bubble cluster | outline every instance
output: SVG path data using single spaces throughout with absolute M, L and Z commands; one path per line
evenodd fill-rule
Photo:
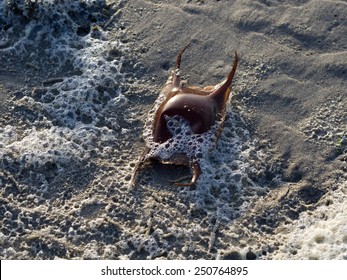
M 29 19 L 35 17 L 35 20 L 31 20 L 26 24 L 23 36 L 11 46 L 2 51 L 8 55 L 28 55 L 33 61 L 34 67 L 41 67 L 40 63 L 36 66 L 34 63 L 44 57 L 46 66 L 48 62 L 55 67 L 55 72 L 61 74 L 67 70 L 75 75 L 54 80 L 47 80 L 47 85 L 52 81 L 52 86 L 47 89 L 39 89 L 30 96 L 25 96 L 18 102 L 29 107 L 34 104 L 35 110 L 40 109 L 51 118 L 54 125 L 58 124 L 72 128 L 79 125 L 90 124 L 101 126 L 105 125 L 105 121 L 112 129 L 112 121 L 108 121 L 101 117 L 107 106 L 120 102 L 125 103 L 126 99 L 121 93 L 119 88 L 124 78 L 121 73 L 122 59 L 113 53 L 121 51 L 122 45 L 118 40 L 112 41 L 106 40 L 107 34 L 97 22 L 107 18 L 100 12 L 104 7 L 104 1 L 68 2 L 46 1 L 41 5 L 35 6 L 34 13 Z M 82 38 L 78 33 L 78 29 L 86 23 L 91 25 Z M 14 1 L 14 5 L 25 14 L 26 9 L 23 3 L 17 4 L 24 1 Z M 13 11 L 13 7 L 9 5 L 6 10 Z M 10 30 L 6 30 L 6 34 L 13 32 L 11 26 Z M 9 18 L 16 20 L 16 15 Z M 34 46 L 43 46 L 38 49 Z M 56 75 L 53 70 L 52 75 Z
M 248 204 L 252 197 L 261 194 L 265 194 L 268 190 L 268 186 L 259 183 L 269 170 L 266 160 L 271 158 L 271 154 L 263 150 L 258 149 L 258 140 L 248 131 L 246 123 L 241 116 L 242 112 L 240 107 L 227 105 L 227 112 L 225 122 L 219 121 L 206 132 L 201 134 L 193 134 L 189 122 L 180 116 L 166 116 L 167 126 L 172 138 L 162 143 L 153 142 L 152 130 L 156 111 L 165 99 L 165 95 L 159 95 L 153 107 L 149 113 L 144 128 L 143 136 L 149 151 L 145 159 L 156 159 L 165 163 L 175 163 L 175 155 L 185 155 L 189 161 L 197 160 L 201 169 L 201 174 L 194 191 L 185 194 L 197 209 L 204 209 L 213 213 L 217 211 L 218 220 L 224 222 L 229 221 L 248 209 Z M 218 135 L 223 125 L 223 131 L 218 140 Z M 274 179 L 273 184 L 278 184 Z
M 347 226 L 345 222 L 347 218 L 346 197 L 347 197 L 346 188 L 346 181 L 334 185 L 335 191 L 326 196 L 318 208 L 314 212 L 302 213 L 299 219 L 292 225 L 288 226 L 290 232 L 286 243 L 282 245 L 279 251 L 275 253 L 273 257 L 280 259 L 331 259 L 347 259 Z
M 1 135 L 1 143 L 2 147 L 0 163 L 2 168 L 18 172 L 29 172 L 28 178 L 36 177 L 35 181 L 40 185 L 52 184 L 50 178 L 66 171 L 71 164 L 79 165 L 97 154 L 110 156 L 109 149 L 117 144 L 107 145 L 100 148 L 100 142 L 109 143 L 115 140 L 120 130 L 119 121 L 112 112 L 128 102 L 119 87 L 125 78 L 121 72 L 122 58 L 114 53 L 120 53 L 124 47 L 118 40 L 107 40 L 107 32 L 102 29 L 101 25 L 107 18 L 103 11 L 106 7 L 104 1 L 83 1 L 77 2 L 52 0 L 39 3 L 27 1 L 9 1 L 1 6 L 1 19 L 9 25 L 1 30 L 2 37 L 17 37 L 17 41 L 13 42 L 1 51 L 3 55 L 25 56 L 36 67 L 46 66 L 52 74 L 64 72 L 68 66 L 67 76 L 45 81 L 43 87 L 37 87 L 33 89 L 23 88 L 18 92 L 14 101 L 17 115 L 32 126 L 19 132 L 14 126 L 6 126 Z M 82 37 L 79 32 L 80 28 L 86 25 L 90 26 Z M 16 27 L 24 22 L 24 28 L 21 33 Z M 41 56 L 52 63 L 40 63 Z
M 345 111 L 346 103 L 341 95 L 338 95 L 337 98 L 330 98 L 316 110 L 316 113 L 307 120 L 301 124 L 301 129 L 305 134 L 311 141 L 315 141 L 333 146 L 346 145 L 346 143 L 343 143 L 347 137 L 346 133 L 345 124 L 347 116 Z
M 150 151 L 145 158 L 148 159 L 155 158 L 164 162 L 170 162 L 170 160 L 174 155 L 181 154 L 185 155 L 190 162 L 194 159 L 199 160 L 207 156 L 208 152 L 215 146 L 217 132 L 221 124 L 217 123 L 207 132 L 200 134 L 194 134 L 191 129 L 190 124 L 183 118 L 179 116 L 172 116 L 174 117 L 165 116 L 168 129 L 172 136 L 168 141 L 160 144 L 153 141 L 151 133 L 152 125 L 145 124 L 145 135 L 150 135 L 146 140 L 146 144 Z
M 104 1 L 53 1 L 1 1 L 0 6 L 0 37 L 1 41 L 0 54 L 8 64 L 19 61 L 43 77 L 48 77 L 35 87 L 24 85 L 13 93 L 13 98 L 10 102 L 9 111 L 18 122 L 11 122 L 0 129 L 0 172 L 1 198 L 0 216 L 2 220 L 0 255 L 4 258 L 41 259 L 64 258 L 98 258 L 104 253 L 100 246 L 101 241 L 106 248 L 118 240 L 120 230 L 116 223 L 105 217 L 94 222 L 100 211 L 103 211 L 105 204 L 97 203 L 99 191 L 105 191 L 116 184 L 126 184 L 126 174 L 130 173 L 131 168 L 126 161 L 126 152 L 122 153 L 121 144 L 125 150 L 128 144 L 120 139 L 127 137 L 122 131 L 130 125 L 131 117 L 127 122 L 124 107 L 128 101 L 119 88 L 124 81 L 122 70 L 123 52 L 125 48 L 119 40 L 110 39 L 110 34 L 101 27 L 113 12 Z M 28 2 L 36 3 L 37 6 L 27 7 Z M 112 158 L 118 168 L 114 168 Z M 105 255 L 110 253 L 105 247 Z

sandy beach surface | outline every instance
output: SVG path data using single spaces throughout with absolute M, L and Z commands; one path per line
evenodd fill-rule
M 52 0 L 36 1 L 14 0 L 0 3 L 0 259 L 347 259 L 347 1 L 321 0 L 234 0 L 186 0 L 60 1 Z M 181 73 L 184 84 L 201 86 L 214 85 L 222 81 L 231 69 L 235 49 L 240 59 L 234 79 L 223 132 L 216 146 L 203 157 L 203 172 L 194 188 L 176 186 L 169 182 L 191 173 L 190 167 L 149 163 L 140 171 L 135 188 L 130 186 L 132 173 L 144 147 L 143 131 L 155 102 L 174 65 L 177 54 L 187 43 L 191 43 L 182 58 Z

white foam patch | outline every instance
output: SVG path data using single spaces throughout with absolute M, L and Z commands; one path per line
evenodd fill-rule
M 116 87 L 125 80 L 120 72 L 122 65 L 122 57 L 109 57 L 109 51 L 120 51 L 124 46 L 117 40 L 108 41 L 108 32 L 103 31 L 101 27 L 95 24 L 90 26 L 91 31 L 83 36 L 79 36 L 76 31 L 84 21 L 78 24 L 78 16 L 82 18 L 89 16 L 84 14 L 79 3 L 67 1 L 57 3 L 53 0 L 38 6 L 37 16 L 40 20 L 33 20 L 26 25 L 23 36 L 13 45 L 4 50 L 7 55 L 20 54 L 35 58 L 40 56 L 40 52 L 44 51 L 50 61 L 56 65 L 56 72 L 59 73 L 67 63 L 71 64 L 75 72 L 79 72 L 81 74 L 66 78 L 61 82 L 56 84 L 36 102 L 36 107 L 40 107 L 53 117 L 60 124 L 72 128 L 80 123 L 97 124 L 102 111 L 107 109 L 105 105 L 110 105 L 128 101 Z M 103 5 L 103 1 L 85 1 L 84 3 L 93 11 L 93 6 Z M 24 98 L 21 103 L 29 102 L 28 96 Z M 48 46 L 41 48 L 36 48 L 42 43 Z
M 73 130 L 62 127 L 53 127 L 39 131 L 34 128 L 26 131 L 27 135 L 22 138 L 4 146 L 0 153 L 0 166 L 8 167 L 9 166 L 19 166 L 18 174 L 30 174 L 25 176 L 27 180 L 32 178 L 36 183 L 30 186 L 38 191 L 43 195 L 50 190 L 50 181 L 52 178 L 52 172 L 57 176 L 70 171 L 72 166 L 88 162 L 94 154 L 109 154 L 110 150 L 106 147 L 101 150 L 99 144 L 110 139 L 115 139 L 114 133 L 106 128 L 99 128 L 84 126 Z
M 15 127 L 8 125 L 4 127 L 5 128 L 0 127 L 0 148 L 4 148 L 7 145 L 17 140 L 18 135 L 17 134 Z
M 211 209 L 211 215 L 216 216 L 219 221 L 227 222 L 246 211 L 253 196 L 267 193 L 267 187 L 259 185 L 253 181 L 250 175 L 261 175 L 265 172 L 267 155 L 266 151 L 256 150 L 258 140 L 251 137 L 242 118 L 236 113 L 234 113 L 229 105 L 227 107 L 227 114 L 222 133 L 217 143 L 216 136 L 223 123 L 218 121 L 208 132 L 200 134 L 194 134 L 191 130 L 189 123 L 181 117 L 177 116 L 170 117 L 166 116 L 167 120 L 167 126 L 173 137 L 161 144 L 153 142 L 152 130 L 154 118 L 156 110 L 165 99 L 165 95 L 160 95 L 157 100 L 153 108 L 149 113 L 144 130 L 144 137 L 147 147 L 150 149 L 146 159 L 155 158 L 163 162 L 170 162 L 170 158 L 176 154 L 185 154 L 189 160 L 196 159 L 201 167 L 201 174 L 197 183 L 196 191 L 191 192 L 189 195 L 192 202 L 192 206 L 201 209 Z M 239 113 L 240 108 L 233 107 Z
M 165 116 L 167 123 L 167 127 L 172 136 L 173 137 L 163 143 L 157 143 L 153 141 L 152 131 L 154 115 L 152 113 L 148 116 L 149 120 L 146 123 L 144 130 L 144 136 L 147 146 L 150 150 L 145 159 L 155 158 L 164 162 L 169 160 L 176 154 L 185 154 L 190 161 L 196 159 L 201 164 L 203 164 L 203 159 L 207 156 L 209 151 L 215 147 L 215 140 L 217 132 L 222 122 L 217 123 L 206 132 L 201 134 L 194 134 L 191 129 L 190 124 L 183 118 L 179 116 L 172 116 L 174 117 Z M 159 102 L 156 102 L 155 108 L 150 112 L 155 112 L 160 104 Z M 158 99 L 161 100 L 162 96 Z
M 324 200 L 325 203 L 319 207 L 313 212 L 305 212 L 301 214 L 299 219 L 288 228 L 288 233 L 287 240 L 279 251 L 270 256 L 275 259 L 343 259 L 347 260 L 347 189 L 347 183 L 344 181 L 339 184 L 334 192 L 330 192 L 328 196 Z
M 73 158 L 77 158 L 80 160 L 84 160 L 88 159 L 88 154 L 86 151 L 91 151 L 95 146 L 94 142 L 98 137 L 98 135 L 102 133 L 101 130 L 89 129 L 86 127 L 77 129 L 76 131 L 72 131 L 66 128 L 62 128 L 52 127 L 53 128 L 37 131 L 34 127 L 25 137 L 6 146 L 3 151 L 6 153 L 18 156 L 18 160 L 23 163 L 23 168 L 27 168 L 30 164 L 34 167 L 40 164 L 51 161 L 61 164 L 67 163 L 68 159 Z
M 8 126 L 0 130 L 0 162 L 4 166 L 9 164 L 8 160 L 13 163 L 19 163 L 22 170 L 29 168 L 38 172 L 40 166 L 50 163 L 56 164 L 58 169 L 72 161 L 80 161 L 87 160 L 92 152 L 110 156 L 110 151 L 104 143 L 116 142 L 121 127 L 117 119 L 107 114 L 111 110 L 119 110 L 120 106 L 128 102 L 127 98 L 120 92 L 119 85 L 125 80 L 121 70 L 123 59 L 121 55 L 112 55 L 112 52 L 120 54 L 125 47 L 117 40 L 109 40 L 109 34 L 95 23 L 90 25 L 90 31 L 82 36 L 78 34 L 77 29 L 85 24 L 90 24 L 90 18 L 98 19 L 104 16 L 100 13 L 105 1 L 60 1 L 50 0 L 42 2 L 34 10 L 34 20 L 29 21 L 18 40 L 8 47 L 1 50 L 4 55 L 11 55 L 28 56 L 32 59 L 40 58 L 42 50 L 55 66 L 56 73 L 60 73 L 68 65 L 78 74 L 66 77 L 50 86 L 39 90 L 43 92 L 39 97 L 35 96 L 26 89 L 22 89 L 24 97 L 16 101 L 16 105 L 24 107 L 36 112 L 40 112 L 41 116 L 33 121 L 33 127 L 22 131 L 19 135 L 14 127 Z M 16 15 L 12 14 L 12 7 L 3 0 L 0 10 L 1 17 L 9 23 L 16 20 Z M 24 14 L 29 12 L 24 1 L 16 1 L 17 9 L 21 10 Z M 5 38 L 6 34 L 13 35 L 15 31 L 11 28 L 7 30 L 1 30 L 1 34 Z

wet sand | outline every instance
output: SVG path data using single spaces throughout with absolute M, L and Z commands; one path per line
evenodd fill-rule
M 7 24 L 1 31 L 1 40 L 6 43 L 0 50 L 2 69 L 0 73 L 0 160 L 1 210 L 0 255 L 2 259 L 200 259 L 347 259 L 346 123 L 347 5 L 344 1 L 191 1 L 145 1 L 137 0 L 104 6 L 101 0 L 93 6 L 75 6 L 64 3 L 55 7 L 43 6 L 44 17 L 5 14 L 11 7 L 0 7 L 0 19 Z M 228 107 L 226 123 L 221 139 L 206 161 L 205 172 L 194 189 L 176 187 L 168 181 L 190 174 L 190 168 L 157 164 L 149 165 L 141 172 L 136 188 L 130 188 L 131 173 L 144 145 L 142 133 L 147 116 L 169 74 L 179 50 L 190 41 L 190 46 L 183 55 L 181 69 L 183 79 L 190 85 L 209 85 L 223 81 L 231 66 L 234 50 L 238 51 L 240 60 L 233 84 L 233 96 Z M 50 25 L 57 9 L 71 12 L 62 16 L 57 26 Z M 120 9 L 121 10 L 104 31 L 102 26 Z

